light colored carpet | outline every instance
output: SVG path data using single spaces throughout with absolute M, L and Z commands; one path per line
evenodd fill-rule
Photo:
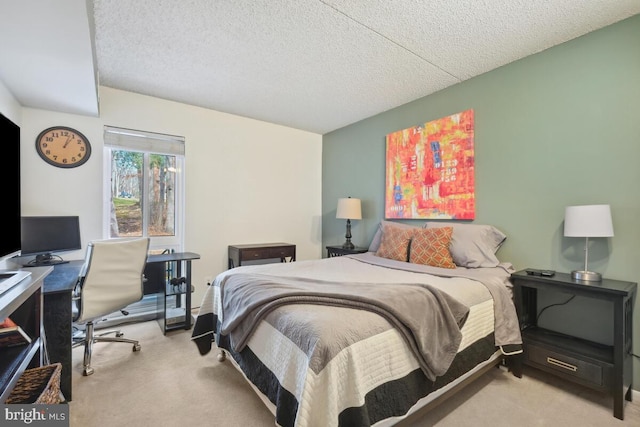
M 190 331 L 175 331 L 164 336 L 155 320 L 121 326 L 126 337 L 140 339 L 142 351 L 134 354 L 130 345 L 119 343 L 99 343 L 94 346 L 93 359 L 94 375 L 87 377 L 81 376 L 83 351 L 81 347 L 73 350 L 73 400 L 70 404 L 70 426 L 75 427 L 103 427 L 132 425 L 175 426 L 274 426 L 274 418 L 246 382 L 244 378 L 229 362 L 219 363 L 216 358 L 217 351 L 202 357 L 190 339 Z M 480 426 L 640 426 L 640 398 L 626 405 L 624 422 L 613 418 L 610 397 L 563 381 L 534 369 L 526 369 L 523 379 L 516 378 L 504 370 L 496 368 L 432 411 L 414 426 L 438 426 L 443 427 Z

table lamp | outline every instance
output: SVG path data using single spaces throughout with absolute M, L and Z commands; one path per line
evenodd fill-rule
M 351 219 L 362 220 L 361 209 L 361 200 L 349 197 L 347 198 L 339 198 L 336 213 L 336 219 L 347 219 L 346 232 L 346 242 L 341 246 L 345 249 L 354 249 L 354 245 L 351 241 Z
M 576 280 L 593 281 L 601 281 L 601 274 L 594 272 L 588 270 L 588 249 L 590 237 L 610 237 L 614 236 L 611 214 L 609 205 L 584 205 L 580 206 L 572 206 L 566 207 L 564 225 L 564 236 L 569 237 L 585 237 L 585 250 L 584 270 L 578 270 L 571 273 L 572 278 Z

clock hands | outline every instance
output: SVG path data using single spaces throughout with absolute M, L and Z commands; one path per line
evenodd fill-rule
M 69 136 L 63 146 L 63 148 L 66 148 L 71 139 L 71 136 Z

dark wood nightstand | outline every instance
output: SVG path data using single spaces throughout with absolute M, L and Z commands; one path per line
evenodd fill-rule
M 333 257 L 346 255 L 351 254 L 358 254 L 367 252 L 369 248 L 360 247 L 356 247 L 352 249 L 346 249 L 339 245 L 333 246 L 326 246 L 327 252 L 328 257 Z
M 624 419 L 624 399 L 631 401 L 631 388 L 633 379 L 632 340 L 633 312 L 637 283 L 606 279 L 599 282 L 574 280 L 568 273 L 556 273 L 551 277 L 528 275 L 525 270 L 512 274 L 511 279 L 514 286 L 514 297 L 522 334 L 524 351 L 523 363 L 547 371 L 567 380 L 613 395 L 613 415 L 620 419 Z M 537 303 L 537 289 L 559 292 L 607 301 L 613 303 L 613 345 L 609 346 L 600 344 L 537 327 L 538 308 Z
M 254 244 L 232 245 L 228 246 L 228 263 L 229 269 L 242 265 L 243 261 L 261 260 L 268 259 L 280 259 L 281 262 L 286 262 L 286 258 L 290 258 L 291 262 L 295 261 L 296 253 L 296 245 L 287 243 L 267 243 L 263 244 Z

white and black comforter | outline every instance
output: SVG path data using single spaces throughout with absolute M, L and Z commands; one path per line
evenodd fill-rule
M 209 353 L 214 338 L 219 348 L 226 349 L 256 388 L 271 401 L 278 425 L 289 426 L 372 425 L 381 420 L 404 415 L 418 400 L 463 374 L 492 355 L 497 346 L 522 344 L 509 291 L 509 270 L 504 268 L 447 270 L 385 260 L 369 254 L 358 255 L 292 263 L 241 267 L 220 274 L 205 296 L 193 332 L 193 338 L 202 354 Z M 225 308 L 226 286 L 236 284 L 247 291 L 246 281 L 256 281 L 255 286 L 264 286 L 265 280 L 270 283 L 315 282 L 318 288 L 344 283 L 361 288 L 378 286 L 386 291 L 395 286 L 399 295 L 418 284 L 447 295 L 446 299 L 454 302 L 456 314 L 463 307 L 465 321 L 454 351 L 444 370 L 436 367 L 437 375 L 431 375 L 401 329 L 390 319 L 373 310 L 359 309 L 345 305 L 315 304 L 311 301 L 295 301 L 260 312 L 260 304 L 251 306 L 261 315 L 252 317 L 254 327 L 244 329 L 242 346 L 231 345 L 225 316 L 238 316 Z M 411 329 L 414 334 L 433 337 L 443 330 L 436 322 L 431 326 L 421 325 L 422 331 Z M 410 316 L 419 316 L 419 306 L 413 306 Z

